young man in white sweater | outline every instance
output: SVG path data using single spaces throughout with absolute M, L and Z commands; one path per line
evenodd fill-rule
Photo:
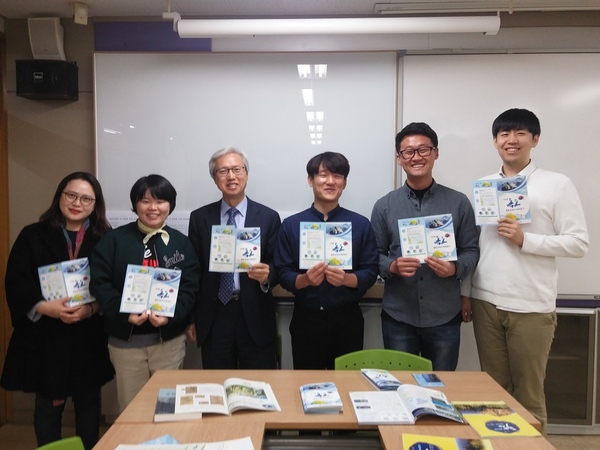
M 497 117 L 492 126 L 494 143 L 503 164 L 499 172 L 484 178 L 500 178 L 520 175 L 526 177 L 532 223 L 521 224 L 512 218 L 499 218 L 497 226 L 482 226 L 480 236 L 480 260 L 472 278 L 471 289 L 473 325 L 482 369 L 488 373 L 540 421 L 545 432 L 547 420 L 544 390 L 544 381 L 548 357 L 557 322 L 555 308 L 558 275 L 556 257 L 583 257 L 590 246 L 583 209 L 574 185 L 568 177 L 536 167 L 530 156 L 540 137 L 540 123 L 534 113 L 524 109 L 509 109 Z

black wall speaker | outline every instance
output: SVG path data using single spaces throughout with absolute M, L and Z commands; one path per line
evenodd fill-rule
M 78 67 L 76 62 L 71 62 L 55 60 L 16 60 L 16 74 L 17 96 L 37 100 L 78 100 Z

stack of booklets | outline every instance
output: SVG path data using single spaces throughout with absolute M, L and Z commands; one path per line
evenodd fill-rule
M 212 413 L 229 415 L 239 410 L 245 409 L 265 411 L 281 411 L 280 407 L 270 385 L 264 382 L 247 380 L 236 378 L 228 378 L 223 385 L 212 383 L 190 384 L 177 385 L 175 389 L 160 389 L 157 401 L 154 418 L 155 422 L 190 420 L 201 418 L 203 413 Z
M 539 432 L 517 413 L 515 413 L 505 402 L 453 402 L 453 404 L 475 431 L 483 438 L 516 436 L 519 437 L 529 437 L 542 436 Z
M 474 439 L 432 436 L 403 433 L 402 436 L 403 448 L 413 450 L 431 450 L 435 449 L 452 450 L 492 450 L 492 445 L 490 441 L 485 439 Z
M 409 424 L 414 424 L 418 418 L 424 415 L 432 415 L 453 420 L 460 423 L 466 423 L 461 415 L 444 394 L 438 391 L 413 385 L 403 384 L 395 391 L 380 391 L 350 392 L 350 397 L 359 425 Z
M 305 414 L 315 414 L 340 413 L 342 410 L 342 402 L 336 386 L 334 382 L 323 382 L 321 383 L 317 383 L 307 384 L 300 387 L 300 393 Z
M 370 382 L 379 390 L 389 391 L 390 390 L 397 390 L 402 383 L 392 375 L 386 370 L 382 369 L 378 369 L 363 368 L 361 371 L 362 375 Z

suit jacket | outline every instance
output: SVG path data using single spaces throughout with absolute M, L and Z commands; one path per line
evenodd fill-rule
M 245 320 L 250 334 L 256 346 L 264 346 L 276 339 L 276 326 L 274 302 L 271 290 L 277 283 L 277 277 L 273 262 L 273 254 L 277 236 L 281 221 L 277 212 L 248 198 L 248 203 L 244 227 L 260 227 L 261 233 L 261 262 L 269 264 L 270 268 L 269 279 L 270 289 L 265 293 L 261 288 L 260 283 L 249 278 L 247 273 L 239 273 L 241 299 Z M 220 273 L 209 272 L 209 262 L 212 226 L 221 224 L 220 212 L 221 200 L 193 211 L 190 216 L 189 231 L 188 235 L 195 249 L 200 261 L 201 275 L 201 284 L 194 314 L 198 347 L 202 344 L 210 332 L 219 333 L 218 329 L 212 329 L 213 322 L 217 305 Z
M 42 223 L 35 223 L 24 228 L 13 245 L 8 261 L 5 281 L 7 302 L 11 313 L 13 331 L 8 348 L 0 385 L 6 389 L 40 393 L 52 399 L 64 398 L 72 394 L 96 389 L 113 378 L 114 371 L 109 359 L 107 348 L 107 337 L 103 330 L 103 318 L 98 314 L 74 324 L 66 324 L 59 319 L 43 316 L 34 323 L 26 315 L 43 298 L 37 268 L 69 259 L 66 240 L 61 229 Z M 88 257 L 97 241 L 90 227 L 85 234 L 78 257 Z

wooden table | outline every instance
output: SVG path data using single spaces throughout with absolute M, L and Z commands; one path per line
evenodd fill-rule
M 286 430 L 311 429 L 358 429 L 356 418 L 348 395 L 348 391 L 359 391 L 374 390 L 373 386 L 361 375 L 360 371 L 244 370 L 176 370 L 172 371 L 159 371 L 149 380 L 141 391 L 116 420 L 115 423 L 152 423 L 159 388 L 174 388 L 177 384 L 196 383 L 223 383 L 228 377 L 235 377 L 251 380 L 268 382 L 271 386 L 282 410 L 281 412 L 250 411 L 237 411 L 231 416 L 241 421 L 250 420 L 265 422 L 266 429 Z M 439 377 L 447 386 L 439 389 L 452 401 L 504 401 L 527 421 L 539 430 L 541 427 L 538 421 L 488 375 L 483 372 L 438 372 Z M 343 402 L 343 414 L 309 415 L 304 413 L 298 388 L 303 384 L 330 381 L 335 382 Z M 232 417 L 216 414 L 205 414 L 202 421 L 231 423 Z M 416 384 L 411 372 L 393 371 L 394 376 L 404 383 Z M 437 424 L 448 424 L 448 420 L 432 417 L 422 417 L 418 423 Z M 376 426 L 361 426 L 360 429 L 376 429 Z
M 211 442 L 250 436 L 257 450 L 262 447 L 264 430 L 378 430 L 385 449 L 401 449 L 401 433 L 408 433 L 457 437 L 478 437 L 477 433 L 469 426 L 431 416 L 421 417 L 416 425 L 358 426 L 348 392 L 373 390 L 372 385 L 357 371 L 245 370 L 176 370 L 172 371 L 158 371 L 117 419 L 94 449 L 101 450 L 113 450 L 118 443 L 138 443 L 169 433 L 181 443 L 200 442 Z M 200 383 L 222 383 L 230 377 L 269 382 L 281 407 L 281 412 L 261 411 L 238 411 L 229 416 L 217 414 L 205 414 L 201 420 L 153 424 L 153 417 L 159 388 L 174 388 L 177 384 Z M 485 372 L 436 372 L 446 386 L 439 388 L 451 401 L 503 401 L 537 429 L 541 429 L 540 423 Z M 343 403 L 343 414 L 304 414 L 298 388 L 304 384 L 326 381 L 335 381 Z M 495 438 L 493 442 L 494 449 L 553 448 L 544 438 Z M 391 371 L 403 383 L 416 384 L 411 372 Z

